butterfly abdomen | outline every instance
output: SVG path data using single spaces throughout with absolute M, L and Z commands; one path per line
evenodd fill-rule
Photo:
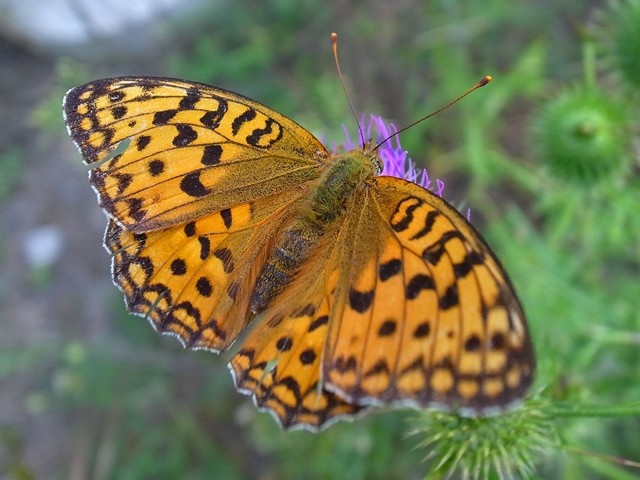
M 251 311 L 257 313 L 264 311 L 279 294 L 290 284 L 300 267 L 307 259 L 311 251 L 328 231 L 332 231 L 335 224 L 341 219 L 354 192 L 375 174 L 375 168 L 370 158 L 361 151 L 352 151 L 334 158 L 334 163 L 319 180 L 307 205 L 305 205 L 299 215 L 283 233 L 278 240 L 275 247 L 258 277 L 252 296 Z

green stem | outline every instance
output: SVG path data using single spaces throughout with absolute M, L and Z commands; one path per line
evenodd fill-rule
M 583 58 L 584 78 L 585 86 L 588 90 L 595 86 L 596 69 L 595 62 L 595 55 L 596 55 L 594 42 L 590 40 L 585 40 L 583 48 Z
M 640 417 L 640 402 L 633 402 L 625 404 L 612 406 L 583 405 L 557 404 L 549 407 L 549 413 L 555 416 L 562 417 L 631 417 L 636 416 Z

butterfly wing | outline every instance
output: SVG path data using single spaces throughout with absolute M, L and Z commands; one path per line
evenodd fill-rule
M 482 238 L 460 214 L 440 198 L 415 184 L 392 177 L 375 177 L 358 203 L 361 214 L 348 228 L 352 233 L 350 246 L 343 251 L 345 265 L 333 301 L 322 373 L 325 388 L 352 403 L 362 405 L 397 403 L 419 406 L 440 405 L 469 415 L 486 414 L 502 409 L 523 396 L 533 378 L 535 360 L 522 309 L 504 270 Z
M 406 404 L 420 407 L 439 405 L 467 414 L 487 414 L 505 408 L 523 396 L 532 379 L 535 366 L 533 352 L 522 310 L 506 274 L 481 237 L 459 213 L 440 198 L 410 182 L 390 177 L 376 177 L 356 195 L 339 225 L 329 231 L 286 291 L 277 299 L 245 339 L 230 365 L 238 390 L 251 395 L 257 405 L 273 414 L 285 428 L 302 427 L 316 430 L 340 418 L 352 416 L 373 405 Z
M 90 181 L 105 212 L 129 231 L 143 232 L 188 222 L 212 212 L 220 211 L 292 188 L 300 188 L 317 178 L 328 156 L 327 151 L 315 137 L 291 120 L 252 100 L 235 93 L 202 84 L 174 79 L 149 77 L 123 77 L 95 81 L 70 90 L 65 97 L 63 104 L 65 119 L 70 134 L 88 164 L 106 161 L 90 171 Z M 113 152 L 124 141 L 130 142 L 121 153 Z
M 89 175 L 100 204 L 111 220 L 105 236 L 105 246 L 113 256 L 112 271 L 115 284 L 124 292 L 127 305 L 132 312 L 149 318 L 159 331 L 177 335 L 187 347 L 217 350 L 227 348 L 249 321 L 248 302 L 253 285 L 282 226 L 292 219 L 305 195 L 324 167 L 328 154 L 319 141 L 293 121 L 262 105 L 238 94 L 202 84 L 173 79 L 148 77 L 124 77 L 94 81 L 70 90 L 63 101 L 65 119 L 70 135 L 80 150 L 86 163 L 94 166 Z
M 342 227 L 343 222 L 330 230 L 316 247 L 290 285 L 268 308 L 255 323 L 255 328 L 246 335 L 239 350 L 229 364 L 237 388 L 241 392 L 251 396 L 258 407 L 271 413 L 284 428 L 303 428 L 315 431 L 328 425 L 341 418 L 350 418 L 367 410 L 363 406 L 348 402 L 343 398 L 325 389 L 321 377 L 323 352 L 325 348 L 335 288 L 340 279 L 341 269 L 339 262 L 343 245 L 348 244 L 347 231 Z
M 342 397 L 324 389 L 321 377 L 322 365 L 322 355 L 327 337 L 330 295 L 325 295 L 321 282 L 310 282 L 305 285 L 313 288 L 297 301 L 291 300 L 289 313 L 281 314 L 266 313 L 243 342 L 239 351 L 232 359 L 229 365 L 237 389 L 244 394 L 251 395 L 256 405 L 274 416 L 283 428 L 303 428 L 315 431 L 328 425 L 341 418 L 348 418 L 364 411 L 365 407 L 347 401 Z
M 290 211 L 300 199 L 302 192 L 289 189 L 276 196 L 262 198 L 207 215 L 187 223 L 149 232 L 135 233 L 124 228 L 111 219 L 105 235 L 105 246 L 112 255 L 112 271 L 114 282 L 123 291 L 128 309 L 133 313 L 147 317 L 159 332 L 176 335 L 188 348 L 204 348 L 216 351 L 224 350 L 231 344 L 250 320 L 249 301 L 255 280 L 274 244 L 280 230 L 290 217 Z

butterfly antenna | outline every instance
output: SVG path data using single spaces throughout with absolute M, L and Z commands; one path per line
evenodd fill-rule
M 365 140 L 363 131 L 354 108 L 351 98 L 346 87 L 339 63 L 337 48 L 338 40 L 338 35 L 334 31 L 331 35 L 331 39 L 333 54 L 337 70 L 341 84 L 349 105 L 352 114 L 355 120 L 360 136 L 361 142 L 363 142 L 362 146 L 364 149 L 364 144 Z
M 484 77 L 468 90 L 456 98 L 440 108 L 429 114 L 396 131 L 377 144 L 373 150 L 374 151 L 378 149 L 382 145 L 392 138 L 427 119 L 439 113 L 453 105 L 477 89 L 488 84 L 492 80 L 492 76 L 486 75 Z

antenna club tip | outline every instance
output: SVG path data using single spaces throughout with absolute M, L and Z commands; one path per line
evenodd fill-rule
M 483 86 L 487 84 L 493 80 L 493 77 L 489 75 L 485 75 L 478 83 L 479 88 L 480 87 Z
M 332 32 L 330 35 L 331 40 L 332 44 L 333 44 L 337 43 L 338 35 L 336 32 Z

